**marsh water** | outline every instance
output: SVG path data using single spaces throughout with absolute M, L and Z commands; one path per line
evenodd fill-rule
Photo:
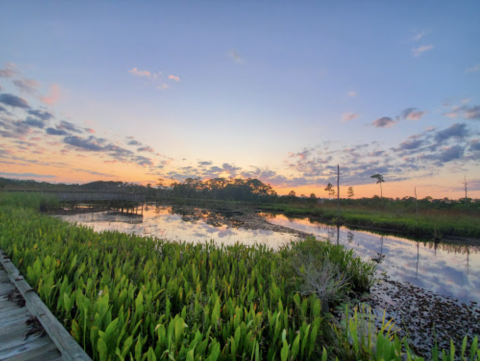
M 187 211 L 181 207 L 146 205 L 142 214 L 125 214 L 111 211 L 61 215 L 64 220 L 92 227 L 96 231 L 114 230 L 144 236 L 149 236 L 176 241 L 203 242 L 211 240 L 228 245 L 238 242 L 249 245 L 260 243 L 275 248 L 299 238 L 303 234 L 311 234 L 322 240 L 328 239 L 355 251 L 363 259 L 377 261 L 379 270 L 385 272 L 392 280 L 406 282 L 441 295 L 457 299 L 461 302 L 468 303 L 472 301 L 480 303 L 480 247 L 445 243 L 423 242 L 400 236 L 381 235 L 365 231 L 327 225 L 304 218 L 290 218 L 280 214 L 271 214 L 257 213 L 257 219 L 278 226 L 275 230 L 252 227 L 247 228 L 228 212 L 223 214 L 202 208 L 191 208 Z M 297 233 L 285 232 L 289 229 L 296 230 Z

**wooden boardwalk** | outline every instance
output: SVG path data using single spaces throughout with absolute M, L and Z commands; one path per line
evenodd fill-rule
M 75 191 L 71 190 L 38 190 L 4 189 L 4 192 L 14 193 L 18 192 L 25 193 L 39 193 L 52 196 L 63 202 L 83 202 L 106 201 L 126 202 L 143 203 L 146 201 L 146 193 L 135 193 L 123 191 L 109 191 L 79 190 Z
M 90 361 L 91 360 L 47 308 L 9 260 L 0 249 L 0 360 L 19 361 Z

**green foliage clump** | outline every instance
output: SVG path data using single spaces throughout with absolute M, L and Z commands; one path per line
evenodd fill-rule
M 323 309 L 327 311 L 332 303 L 338 303 L 342 301 L 350 294 L 357 294 L 369 291 L 375 280 L 376 265 L 372 262 L 363 262 L 359 257 L 355 256 L 353 250 L 346 250 L 343 246 L 333 244 L 329 242 L 320 242 L 313 238 L 307 238 L 306 240 L 296 241 L 286 245 L 279 250 L 280 262 L 279 275 L 286 280 L 288 292 L 299 292 L 304 295 L 315 294 L 322 302 Z

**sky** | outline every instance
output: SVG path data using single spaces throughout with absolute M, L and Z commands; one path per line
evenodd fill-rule
M 379 173 L 384 176 L 383 195 L 389 197 L 413 196 L 415 186 L 419 197 L 463 198 L 466 178 L 469 197 L 480 199 L 480 1 L 299 1 L 173 1 L 169 2 L 97 1 L 73 2 L 1 1 L 0 7 L 0 177 L 55 182 L 81 183 L 98 180 L 107 180 L 155 184 L 160 177 L 167 183 L 191 177 L 252 177 L 272 185 L 280 195 L 295 189 L 296 195 L 313 193 L 326 198 L 325 185 L 336 182 L 337 163 L 341 172 L 340 196 L 345 197 L 349 186 L 354 187 L 355 197 L 370 197 L 381 192 L 371 175 Z

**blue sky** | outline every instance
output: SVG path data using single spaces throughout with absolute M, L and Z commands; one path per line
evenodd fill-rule
M 358 195 L 370 196 L 376 189 L 368 174 L 382 172 L 390 183 L 390 196 L 410 195 L 413 185 L 423 187 L 425 195 L 459 197 L 464 176 L 468 178 L 473 196 L 480 196 L 480 90 L 479 1 L 380 2 L 376 1 L 260 2 L 89 2 L 77 3 L 21 1 L 0 4 L 0 105 L 6 110 L 0 113 L 0 167 L 4 173 L 59 181 L 82 182 L 101 178 L 153 183 L 157 177 L 179 180 L 191 176 L 255 176 L 275 186 L 281 194 L 295 188 L 299 193 L 320 192 L 332 176 L 332 170 L 340 162 L 346 186 L 358 187 Z M 32 111 L 40 109 L 53 116 L 39 126 Z M 24 99 L 29 108 L 13 106 L 11 96 Z

